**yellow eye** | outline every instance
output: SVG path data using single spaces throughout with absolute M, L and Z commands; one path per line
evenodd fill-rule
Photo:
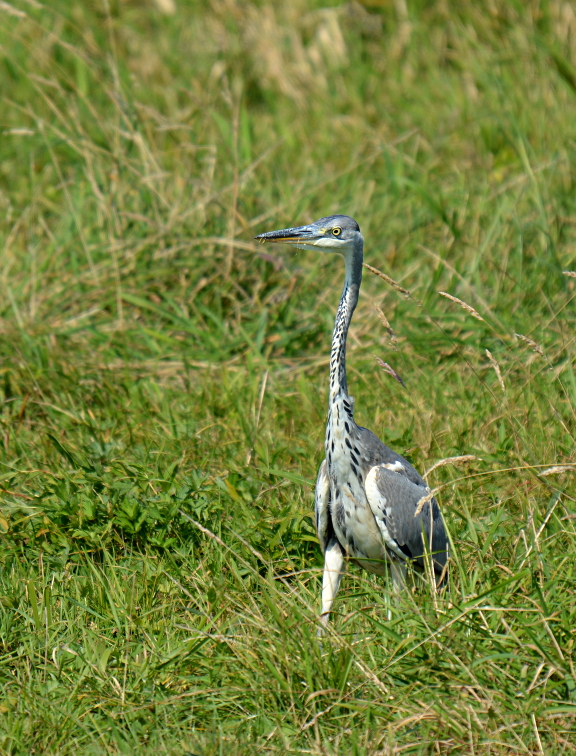
M 335 236 L 339 236 L 341 233 L 341 228 L 337 227 L 336 227 L 332 229 L 332 234 Z

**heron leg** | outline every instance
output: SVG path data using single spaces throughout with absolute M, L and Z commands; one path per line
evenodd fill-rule
M 393 588 L 393 592 L 398 595 L 402 593 L 406 585 L 406 581 L 407 569 L 405 565 L 397 562 L 391 561 L 390 563 Z
M 392 580 L 392 587 L 394 595 L 397 597 L 402 593 L 406 586 L 406 580 L 407 570 L 405 565 L 394 561 L 389 561 Z M 389 622 L 392 619 L 392 608 L 389 604 L 388 612 L 387 613 Z
M 326 627 L 331 609 L 338 590 L 343 572 L 344 561 L 344 557 L 341 545 L 335 538 L 331 538 L 327 546 L 325 553 L 325 559 L 323 577 L 321 622 Z

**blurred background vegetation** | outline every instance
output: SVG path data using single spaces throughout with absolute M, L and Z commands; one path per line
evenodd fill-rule
M 0 3 L 0 680 L 0 749 L 3 753 L 330 754 L 568 754 L 576 751 L 575 596 L 575 285 L 576 249 L 576 5 L 566 0 L 355 0 L 326 8 L 319 0 L 268 3 L 243 0 L 102 0 L 98 2 L 15 0 Z M 329 341 L 343 270 L 335 258 L 253 244 L 253 235 L 337 212 L 355 216 L 366 238 L 366 260 L 412 292 L 408 297 L 368 272 L 349 340 L 349 381 L 359 420 L 423 470 L 453 455 L 470 455 L 467 464 L 440 466 L 430 473 L 454 543 L 452 578 L 446 596 L 410 595 L 391 605 L 387 583 L 352 569 L 339 599 L 330 636 L 319 645 L 315 628 L 321 561 L 312 523 L 312 482 L 322 457 Z M 384 359 L 403 377 L 406 391 L 375 360 Z

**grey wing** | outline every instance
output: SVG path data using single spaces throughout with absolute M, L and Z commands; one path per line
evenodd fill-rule
M 327 469 L 326 460 L 323 461 L 320 466 L 317 478 L 315 490 L 315 519 L 316 529 L 322 552 L 324 554 L 330 538 L 333 534 L 333 529 L 330 511 L 330 487 Z
M 386 546 L 401 560 L 414 560 L 420 567 L 424 567 L 424 556 L 428 549 L 433 555 L 434 570 L 438 575 L 442 574 L 448 555 L 448 543 L 445 529 L 438 505 L 434 498 L 424 506 L 418 516 L 414 516 L 418 503 L 430 490 L 423 485 L 419 485 L 407 478 L 405 474 L 391 470 L 389 466 L 377 465 L 370 470 L 365 480 L 365 490 L 368 501 Z M 423 540 L 423 533 L 426 539 L 426 546 Z

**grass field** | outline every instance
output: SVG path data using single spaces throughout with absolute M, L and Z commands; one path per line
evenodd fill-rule
M 0 629 L 0 754 L 156 754 L 214 756 L 309 754 L 332 756 L 571 754 L 576 753 L 576 464 L 575 285 L 576 239 L 576 7 L 566 0 L 389 0 L 324 7 L 317 0 L 75 1 L 12 0 L 0 3 Z M 322 457 L 330 334 L 344 270 L 340 259 L 254 244 L 253 235 L 336 212 L 355 216 L 366 238 L 366 261 L 410 291 L 409 297 L 368 271 L 349 339 L 349 381 L 359 419 L 423 471 L 450 457 L 467 455 L 468 461 L 441 465 L 430 473 L 454 545 L 450 585 L 440 597 L 423 590 L 391 603 L 388 583 L 352 568 L 343 584 L 329 634 L 320 645 L 316 637 L 322 562 L 312 523 L 312 483 Z M 391 365 L 406 382 L 406 389 L 380 368 L 377 357 Z

